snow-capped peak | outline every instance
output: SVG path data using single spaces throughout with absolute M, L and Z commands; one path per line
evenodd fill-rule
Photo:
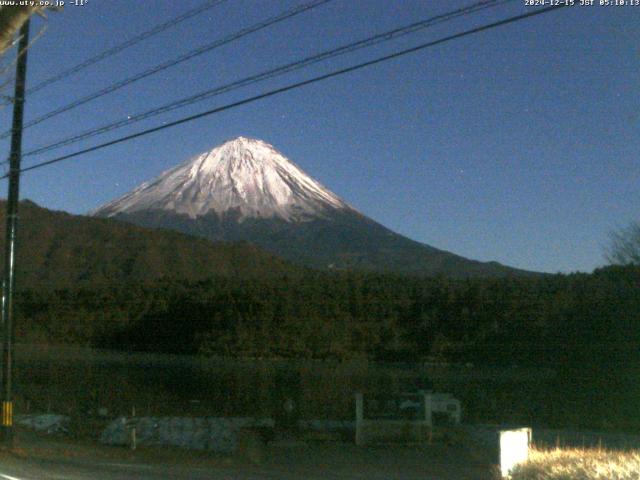
M 238 137 L 197 156 L 163 173 L 152 181 L 143 184 L 118 199 L 99 208 L 92 214 L 102 216 L 113 216 L 117 214 L 159 209 L 187 215 L 194 218 L 213 212 L 220 215 L 232 210 L 240 214 L 240 219 L 278 217 L 287 221 L 302 221 L 318 216 L 323 217 L 328 210 L 351 209 L 346 203 L 308 175 L 269 144 L 260 140 L 243 137 Z

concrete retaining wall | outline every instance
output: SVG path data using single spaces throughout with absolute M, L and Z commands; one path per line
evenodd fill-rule
M 138 445 L 151 446 L 172 446 L 190 449 L 213 451 L 223 453 L 229 453 L 236 450 L 238 443 L 238 432 L 244 428 L 273 426 L 273 421 L 269 419 L 256 420 L 251 418 L 240 418 L 236 417 L 224 418 L 211 417 L 197 418 L 173 417 L 140 417 L 135 420 L 136 438 Z M 131 437 L 131 425 L 127 425 L 126 418 L 118 418 L 109 424 L 102 434 L 100 439 L 101 443 L 112 445 L 129 445 Z
M 143 446 L 172 446 L 190 449 L 206 450 L 224 453 L 229 453 L 235 451 L 238 445 L 238 434 L 242 428 L 274 427 L 274 421 L 270 419 L 254 419 L 246 417 L 225 418 L 217 417 L 190 418 L 182 417 L 140 417 L 135 420 L 137 444 Z M 111 422 L 103 432 L 100 438 L 102 444 L 128 446 L 131 440 L 131 430 L 126 418 L 122 417 Z M 354 422 L 326 420 L 305 420 L 299 422 L 299 428 L 303 430 L 324 431 L 354 431 Z
M 15 424 L 21 426 L 26 427 L 41 432 L 50 434 L 57 433 L 67 433 L 70 420 L 68 416 L 55 414 L 23 414 L 14 416 Z

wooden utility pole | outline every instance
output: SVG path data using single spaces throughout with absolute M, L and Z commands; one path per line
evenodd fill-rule
M 15 280 L 15 257 L 18 217 L 19 189 L 24 105 L 25 95 L 27 60 L 27 53 L 29 41 L 29 19 L 21 26 L 16 74 L 11 144 L 8 179 L 9 183 L 6 213 L 6 227 L 3 288 L 2 294 L 2 414 L 0 444 L 5 447 L 10 447 L 13 443 L 13 411 L 12 388 L 13 346 L 13 303 Z

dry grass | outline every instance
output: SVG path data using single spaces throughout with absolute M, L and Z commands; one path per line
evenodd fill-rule
M 640 480 L 640 451 L 611 451 L 599 449 L 564 449 L 542 450 L 531 449 L 528 463 L 516 467 L 512 472 L 512 480 Z

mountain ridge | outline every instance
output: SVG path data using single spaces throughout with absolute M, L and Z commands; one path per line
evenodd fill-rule
M 216 276 L 245 278 L 300 274 L 301 269 L 246 242 L 232 244 L 213 242 L 171 230 L 150 229 L 109 219 L 83 216 L 45 209 L 26 199 L 19 204 L 20 219 L 18 230 L 16 270 L 17 287 L 62 288 L 116 284 L 128 282 L 147 283 L 166 278 L 176 278 L 197 281 Z M 6 200 L 0 200 L 0 249 L 4 244 Z
M 248 241 L 286 260 L 315 268 L 332 269 L 356 269 L 370 271 L 424 275 L 446 275 L 455 277 L 531 275 L 535 273 L 504 266 L 496 262 L 478 262 L 407 238 L 387 228 L 358 211 L 311 177 L 272 146 L 260 140 L 238 137 L 186 161 L 113 201 L 93 211 L 92 215 L 108 217 L 151 228 L 171 229 L 215 241 Z

